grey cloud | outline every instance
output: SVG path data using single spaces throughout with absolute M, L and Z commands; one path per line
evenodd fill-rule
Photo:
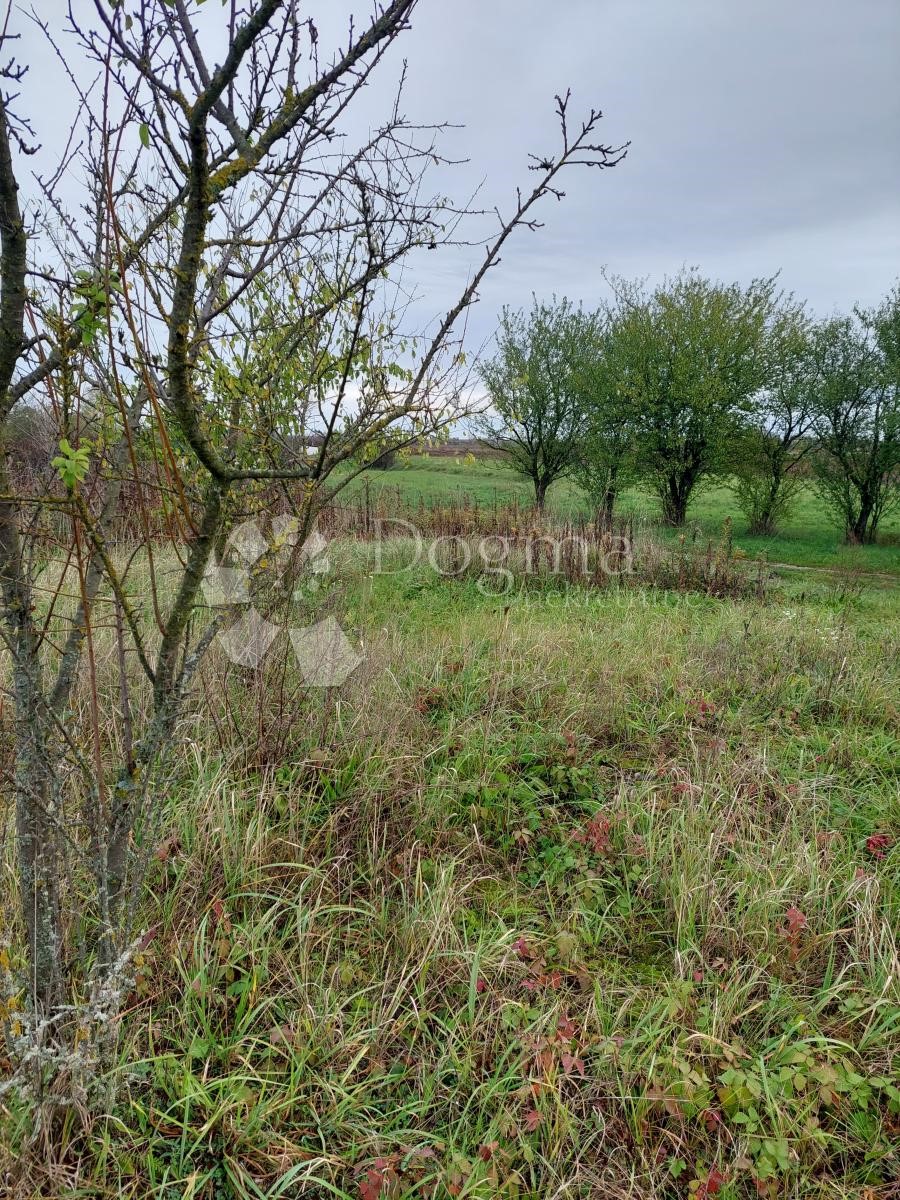
M 900 272 L 900 91 L 895 80 L 900 53 L 900 4 L 886 0 L 642 0 L 421 0 L 412 25 L 353 118 L 357 133 L 385 117 L 403 55 L 410 61 L 404 112 L 413 120 L 464 122 L 466 129 L 447 132 L 443 149 L 470 162 L 436 177 L 440 187 L 463 199 L 483 180 L 479 203 L 507 207 L 517 184 L 528 186 L 527 153 L 552 149 L 557 138 L 552 94 L 571 86 L 573 115 L 593 105 L 604 109 L 601 136 L 607 142 L 633 141 L 628 159 L 612 172 L 571 171 L 564 204 L 545 203 L 539 234 L 520 233 L 483 289 L 481 303 L 469 318 L 475 343 L 488 336 L 502 303 L 525 304 L 532 290 L 596 302 L 604 292 L 601 270 L 658 277 L 688 262 L 715 276 L 746 278 L 783 268 L 783 282 L 822 312 L 877 300 Z M 448 303 L 480 255 L 472 248 L 420 256 L 405 276 L 423 295 L 422 312 Z M 51 145 L 60 114 L 59 80 L 44 49 L 35 48 L 44 79 L 31 81 L 38 128 Z M 321 6 L 322 45 L 347 26 L 333 15 L 352 6 Z M 62 12 L 62 0 L 40 0 L 48 15 Z M 218 5 L 208 4 L 203 20 L 215 21 Z
M 472 177 L 487 176 L 486 194 L 501 199 L 522 176 L 526 152 L 543 148 L 554 135 L 549 111 L 554 90 L 571 86 L 574 108 L 596 104 L 604 109 L 603 138 L 614 142 L 631 138 L 631 155 L 616 171 L 571 173 L 564 205 L 545 209 L 546 230 L 521 240 L 484 291 L 485 311 L 501 300 L 523 303 L 531 290 L 565 292 L 591 300 L 603 293 L 600 268 L 655 277 L 686 262 L 718 275 L 746 277 L 783 268 L 783 281 L 822 311 L 877 300 L 900 270 L 900 90 L 896 86 L 896 65 L 900 58 L 900 7 L 891 0 L 862 0 L 850 6 L 837 0 L 765 0 L 751 5 L 713 0 L 633 0 L 481 3 L 424 6 L 417 20 L 410 86 L 417 105 L 465 122 Z M 489 325 L 493 313 L 484 311 L 477 323 Z

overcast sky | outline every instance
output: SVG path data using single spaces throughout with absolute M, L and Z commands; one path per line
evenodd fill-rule
M 544 204 L 546 227 L 535 235 L 521 231 L 485 287 L 471 326 L 476 342 L 490 332 L 501 304 L 527 304 L 532 291 L 597 302 L 605 291 L 600 269 L 655 278 L 689 263 L 726 280 L 782 271 L 782 281 L 821 313 L 879 299 L 900 272 L 900 3 L 889 0 L 555 0 L 421 0 L 412 30 L 399 41 L 386 74 L 395 74 L 404 55 L 410 70 L 405 112 L 411 119 L 460 121 L 467 127 L 449 136 L 445 149 L 472 161 L 455 173 L 457 198 L 484 180 L 480 203 L 507 207 L 518 182 L 528 187 L 527 154 L 555 149 L 553 94 L 571 87 L 573 115 L 593 105 L 603 109 L 602 140 L 633 143 L 628 158 L 613 171 L 572 170 L 566 180 L 567 199 Z M 26 34 L 23 57 L 35 63 L 29 85 L 38 136 L 50 147 L 60 135 L 63 85 L 34 32 Z M 416 286 L 436 304 L 450 297 L 477 256 L 465 251 L 425 257 L 417 269 Z M 369 99 L 372 125 L 379 123 L 387 95 L 374 88 Z M 41 16 L 62 16 L 63 0 L 35 0 Z M 218 4 L 211 0 L 204 19 L 215 20 Z M 332 13 L 352 6 L 328 0 Z M 308 8 L 320 20 L 322 3 Z
M 783 281 L 821 312 L 879 299 L 900 272 L 900 10 L 897 0 L 609 0 L 456 0 L 452 3 L 424 3 L 410 39 L 411 98 L 468 125 L 462 142 L 486 181 L 486 197 L 501 199 L 521 177 L 525 154 L 552 144 L 552 93 L 571 86 L 574 106 L 603 108 L 603 137 L 613 142 L 632 140 L 629 157 L 612 172 L 571 172 L 563 205 L 546 207 L 546 230 L 521 237 L 485 291 L 485 308 L 555 290 L 590 302 L 603 295 L 602 266 L 620 274 L 658 276 L 687 262 L 719 277 L 744 279 L 782 269 Z

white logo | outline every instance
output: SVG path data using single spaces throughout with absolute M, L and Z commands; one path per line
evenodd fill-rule
M 283 628 L 267 620 L 251 602 L 250 584 L 254 574 L 264 572 L 277 581 L 276 588 L 283 588 L 278 567 L 297 552 L 299 536 L 298 524 L 295 518 L 280 515 L 272 523 L 272 536 L 266 539 L 255 521 L 249 520 L 236 527 L 230 534 L 223 559 L 231 559 L 236 565 L 208 565 L 202 585 L 207 603 L 213 607 L 248 606 L 243 614 L 227 629 L 219 633 L 218 639 L 230 660 L 241 666 L 258 667 Z M 312 626 L 286 629 L 305 683 L 312 688 L 340 686 L 362 662 L 362 657 L 349 641 L 335 618 L 327 617 Z M 310 578 L 306 589 L 316 591 L 319 577 L 329 572 L 330 564 L 326 554 L 327 540 L 315 530 L 299 549 L 299 558 Z

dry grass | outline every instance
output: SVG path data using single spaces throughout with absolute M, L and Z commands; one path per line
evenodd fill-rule
M 116 1106 L 109 1116 L 68 1116 L 48 1144 L 29 1145 L 30 1112 L 8 1103 L 0 1175 L 14 1196 L 275 1197 L 704 1197 L 878 1198 L 896 1195 L 900 1024 L 896 845 L 881 851 L 867 839 L 898 834 L 898 649 L 891 595 L 870 594 L 839 604 L 829 594 L 737 601 L 638 587 L 587 591 L 539 585 L 496 599 L 469 578 L 442 582 L 424 567 L 374 578 L 354 547 L 336 553 L 326 604 L 362 633 L 368 661 L 339 693 L 306 693 L 276 652 L 259 673 L 232 667 L 214 651 L 182 726 L 141 920 L 154 931 L 122 1023 Z M 115 703 L 114 660 L 102 650 L 100 683 L 105 703 Z

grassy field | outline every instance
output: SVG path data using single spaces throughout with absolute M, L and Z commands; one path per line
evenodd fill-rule
M 752 558 L 763 557 L 772 562 L 900 574 L 900 512 L 884 520 L 879 545 L 853 548 L 843 544 L 841 530 L 811 486 L 803 490 L 782 530 L 774 537 L 751 537 L 732 491 L 725 485 L 712 485 L 699 491 L 689 513 L 687 537 L 719 538 L 725 518 L 733 520 L 735 544 Z M 414 456 L 386 472 L 372 471 L 348 490 L 357 495 L 368 485 L 373 498 L 382 495 L 389 504 L 397 496 L 405 503 L 431 503 L 468 497 L 483 506 L 508 503 L 515 499 L 527 505 L 534 501 L 531 486 L 500 461 L 482 458 L 474 462 L 438 456 Z M 622 495 L 619 512 L 655 525 L 659 520 L 659 505 L 651 495 L 633 490 Z M 584 496 L 572 482 L 560 481 L 551 489 L 549 501 L 553 509 L 562 514 L 588 510 Z M 673 539 L 680 535 L 660 528 L 660 535 Z
M 333 545 L 328 585 L 316 598 L 359 638 L 366 662 L 337 693 L 302 689 L 281 646 L 258 672 L 232 667 L 214 647 L 192 713 L 181 727 L 140 925 L 153 931 L 125 1010 L 112 1116 L 82 1120 L 74 1108 L 51 1146 L 26 1147 L 30 1111 L 6 1102 L 0 1175 L 9 1195 L 219 1200 L 291 1197 L 392 1198 L 769 1198 L 886 1200 L 898 1192 L 900 968 L 897 940 L 900 798 L 900 645 L 894 588 L 847 589 L 826 578 L 786 579 L 763 601 L 731 601 L 641 587 L 584 590 L 539 584 L 496 599 L 470 580 L 445 581 L 395 545 L 385 574 L 374 573 L 365 545 Z M 110 654 L 100 691 L 116 695 Z

